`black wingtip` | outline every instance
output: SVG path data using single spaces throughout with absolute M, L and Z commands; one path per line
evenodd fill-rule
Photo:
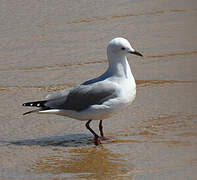
M 23 103 L 22 106 L 26 106 L 35 107 L 45 107 L 45 103 L 48 101 L 45 100 L 43 101 L 39 101 L 31 102 Z
M 23 103 L 22 106 L 35 106 L 35 102 L 26 102 L 28 103 Z
M 23 103 L 22 106 L 31 106 L 30 103 Z

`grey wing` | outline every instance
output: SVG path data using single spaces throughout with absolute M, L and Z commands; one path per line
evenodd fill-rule
M 102 83 L 95 83 L 97 84 L 85 85 L 80 85 L 75 88 L 74 88 L 65 96 L 60 98 L 49 100 L 45 105 L 51 108 L 65 109 L 68 110 L 80 111 L 85 109 L 92 105 L 99 105 L 101 104 L 108 99 L 117 97 L 117 93 L 115 88 L 111 84 L 110 86 Z
M 56 99 L 67 96 L 69 93 L 73 88 L 69 88 L 69 89 L 62 90 L 57 92 L 46 95 L 46 97 L 44 97 L 48 100 Z

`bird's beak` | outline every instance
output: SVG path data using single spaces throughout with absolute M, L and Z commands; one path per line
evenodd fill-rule
M 128 53 L 132 54 L 143 57 L 143 56 L 140 52 L 136 51 L 128 51 Z

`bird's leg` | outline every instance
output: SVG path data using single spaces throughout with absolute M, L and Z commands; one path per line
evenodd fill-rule
M 102 139 L 104 139 L 104 135 L 103 131 L 102 120 L 100 120 L 99 124 L 99 128 L 100 134 Z
M 97 135 L 99 134 L 97 134 L 91 129 L 89 125 L 92 120 L 90 120 L 86 123 L 86 127 L 94 136 L 94 144 L 97 145 L 101 144 L 100 137 Z
M 107 137 L 104 136 L 103 129 L 102 120 L 100 120 L 99 125 L 99 129 L 102 140 L 111 140 L 111 138 Z

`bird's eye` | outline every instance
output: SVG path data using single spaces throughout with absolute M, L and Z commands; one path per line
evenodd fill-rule
M 122 46 L 121 50 L 125 50 L 124 46 L 123 48 Z

